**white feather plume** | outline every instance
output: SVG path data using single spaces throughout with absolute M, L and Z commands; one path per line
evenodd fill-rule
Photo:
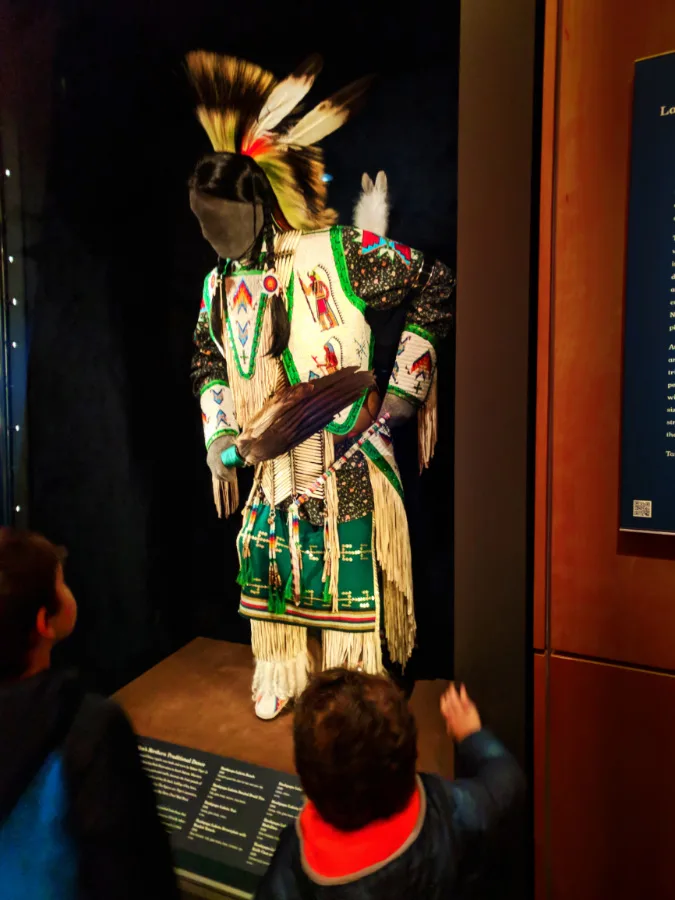
M 276 127 L 294 110 L 310 90 L 323 65 L 323 60 L 319 54 L 312 54 L 296 71 L 278 84 L 271 92 L 260 112 L 250 140 L 255 140 Z
M 387 236 L 389 217 L 389 199 L 387 178 L 385 172 L 379 171 L 374 184 L 368 174 L 364 173 L 362 180 L 362 190 L 354 210 L 354 226 L 365 231 L 369 231 L 381 236 Z
M 285 134 L 280 137 L 280 143 L 298 146 L 310 146 L 320 141 L 343 125 L 348 119 L 372 82 L 372 77 L 365 77 L 353 83 L 322 102 L 309 112 L 294 126 Z

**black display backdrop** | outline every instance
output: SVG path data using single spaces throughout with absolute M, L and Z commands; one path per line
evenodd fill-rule
M 29 392 L 32 527 L 69 547 L 68 577 L 81 606 L 77 635 L 62 649 L 66 660 L 80 665 L 98 689 L 113 690 L 197 634 L 248 641 L 248 624 L 238 618 L 234 539 L 240 519 L 220 523 L 215 516 L 197 406 L 188 382 L 191 346 L 203 279 L 214 260 L 188 208 L 185 184 L 195 160 L 209 145 L 193 115 L 193 101 L 181 66 L 185 52 L 200 47 L 244 56 L 284 75 L 313 50 L 321 51 L 327 63 L 313 94 L 317 101 L 353 78 L 374 70 L 381 76 L 362 115 L 325 142 L 332 202 L 349 223 L 362 172 L 386 169 L 393 195 L 390 235 L 454 265 L 455 245 L 458 4 L 442 7 L 427 0 L 414 5 L 272 3 L 236 4 L 206 0 L 169 4 L 109 0 L 50 3 L 14 0 L 12 21 L 20 66 L 20 96 L 41 96 L 42 104 L 22 105 L 23 183 L 47 185 L 32 209 L 30 253 L 37 271 L 32 305 Z M 415 427 L 399 435 L 397 450 L 404 476 L 413 543 L 419 640 L 411 671 L 418 677 L 447 677 L 452 672 L 453 348 L 449 341 L 442 350 L 439 448 L 430 472 L 417 479 Z M 34 40 L 45 19 L 49 19 L 54 44 Z M 377 328 L 401 326 L 396 314 Z M 42 93 L 32 83 L 42 78 Z

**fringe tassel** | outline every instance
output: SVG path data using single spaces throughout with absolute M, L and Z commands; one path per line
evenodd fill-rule
M 290 230 L 278 234 L 275 240 L 275 265 L 278 279 L 283 297 L 286 297 L 292 275 L 296 251 L 303 233 L 299 231 Z
M 259 482 L 256 478 L 244 510 L 244 522 L 240 533 L 241 541 L 241 549 L 239 553 L 240 570 L 236 581 L 240 586 L 244 586 L 252 582 L 250 543 L 262 501 Z M 239 545 L 239 538 L 237 544 Z
M 305 627 L 285 625 L 283 623 L 251 620 L 251 640 L 253 653 L 256 661 L 252 689 L 254 701 L 260 693 L 272 693 L 281 700 L 300 695 L 304 689 L 311 669 L 311 660 L 307 650 L 307 631 Z
M 236 362 L 227 331 L 226 319 L 228 312 L 221 281 L 221 294 L 223 325 L 222 341 L 228 372 L 237 373 L 230 379 L 230 386 L 232 391 L 236 418 L 242 427 L 259 411 L 275 389 L 280 365 L 279 360 L 267 355 L 273 343 L 273 326 L 271 306 L 269 302 L 264 312 L 260 338 L 252 376 L 248 379 L 239 377 Z
M 214 477 L 212 479 L 214 501 L 219 518 L 227 518 L 236 511 L 239 505 L 239 499 L 238 480 L 235 472 L 234 480 L 231 482 L 224 482 Z
M 380 635 L 379 630 L 361 633 L 343 632 L 332 630 L 324 630 L 322 635 L 323 649 L 323 670 L 342 666 L 352 669 L 362 668 L 367 674 L 380 674 L 383 670 Z
M 249 558 L 245 557 L 241 562 L 239 572 L 236 579 L 236 582 L 239 586 L 244 587 L 248 585 L 252 582 L 252 572 Z
M 260 694 L 271 694 L 281 700 L 291 699 L 300 695 L 307 685 L 309 672 L 311 671 L 309 655 L 306 650 L 294 659 L 286 662 L 264 661 L 256 661 L 252 686 L 252 696 L 255 701 Z
M 281 614 L 285 612 L 285 603 L 283 595 L 282 584 L 276 557 L 277 544 L 276 529 L 276 509 L 272 506 L 268 520 L 269 528 L 269 548 L 268 609 L 273 614 Z
M 377 562 L 383 573 L 383 595 L 385 632 L 391 660 L 405 666 L 411 654 L 415 643 L 416 627 L 413 600 L 412 562 L 408 526 L 403 500 L 382 472 L 368 459 L 371 485 L 374 499 L 374 527 L 375 533 L 374 546 Z
M 338 500 L 337 485 L 334 473 L 331 473 L 324 486 L 325 517 L 324 522 L 324 569 L 323 573 L 324 589 L 324 599 L 332 598 L 332 612 L 338 612 L 339 590 L 338 586 L 340 558 L 341 552 L 338 530 Z M 325 430 L 323 434 L 324 444 L 324 472 L 334 463 L 334 443 L 332 434 Z
M 230 385 L 232 390 L 235 410 L 237 420 L 242 427 L 246 425 L 252 416 L 257 413 L 275 389 L 278 375 L 281 370 L 279 360 L 269 355 L 274 344 L 273 311 L 273 304 L 270 297 L 265 310 L 253 373 L 250 379 L 239 377 L 236 363 L 227 332 L 227 306 L 223 283 L 224 279 L 220 281 L 220 298 L 223 324 L 222 343 L 225 354 L 228 372 L 233 373 Z M 285 302 L 286 293 L 292 276 L 295 254 L 302 235 L 299 231 L 288 231 L 277 235 L 275 239 L 275 249 L 276 271 L 279 284 L 279 302 Z
M 433 457 L 437 441 L 437 369 L 434 370 L 428 395 L 425 404 L 418 412 L 418 457 L 420 474 L 426 468 L 428 468 Z
M 289 545 L 291 564 L 291 574 L 286 593 L 290 593 L 290 597 L 296 605 L 299 604 L 301 595 L 301 580 L 302 560 L 299 529 L 300 524 L 299 515 L 299 507 L 295 498 L 290 505 L 288 511 L 288 523 Z M 287 590 L 290 583 L 290 591 Z
M 399 590 L 395 584 L 387 579 L 385 574 L 383 588 L 384 618 L 385 633 L 392 661 L 400 663 L 404 669 L 411 655 L 415 645 L 416 625 L 414 613 L 405 595 Z
M 257 660 L 266 661 L 288 661 L 298 656 L 302 651 L 307 649 L 307 631 L 306 627 L 252 619 L 251 624 L 251 638 L 253 654 Z

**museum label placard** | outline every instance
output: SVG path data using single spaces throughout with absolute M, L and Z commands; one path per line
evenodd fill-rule
M 160 816 L 170 836 L 178 866 L 230 887 L 252 892 L 272 858 L 281 830 L 296 819 L 304 799 L 298 778 L 275 770 L 141 736 L 139 748 L 143 764 L 153 783 Z
M 620 529 L 630 531 L 675 534 L 675 56 L 674 52 L 636 62 L 634 82 L 629 210 L 626 270 L 620 504 Z

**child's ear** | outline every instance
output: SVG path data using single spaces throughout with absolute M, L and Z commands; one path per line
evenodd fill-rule
M 36 631 L 39 636 L 40 637 L 47 640 L 56 640 L 56 634 L 51 622 L 49 615 L 46 608 L 42 607 L 38 612 L 36 620 Z

